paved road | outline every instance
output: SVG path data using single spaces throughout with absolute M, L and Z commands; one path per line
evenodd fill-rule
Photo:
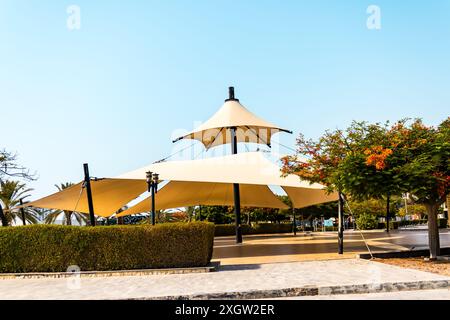
M 340 260 L 316 261 L 252 265 L 225 266 L 219 272 L 187 274 L 87 278 L 33 279 L 0 279 L 0 299 L 122 299 L 160 297 L 186 295 L 198 295 L 248 291 L 253 290 L 275 290 L 310 286 L 319 287 L 319 294 L 329 294 L 325 287 L 336 286 L 348 286 L 347 293 L 353 286 L 364 285 L 377 286 L 382 283 L 391 283 L 425 281 L 450 280 L 450 277 L 404 268 L 371 261 L 354 259 L 344 259 Z
M 365 239 L 371 251 L 375 252 L 417 249 L 424 249 L 428 247 L 428 235 L 426 230 L 404 231 L 395 230 L 388 233 L 384 231 L 367 231 L 363 233 L 352 231 L 346 231 L 344 235 L 344 255 L 337 255 L 337 233 L 330 232 L 305 234 L 299 232 L 296 237 L 291 234 L 279 235 L 258 235 L 244 236 L 244 244 L 236 245 L 233 237 L 219 237 L 215 239 L 215 245 L 213 259 L 220 261 L 222 265 L 265 263 L 288 262 L 311 260 L 320 260 L 352 258 L 358 253 L 367 253 L 368 251 L 363 239 Z M 440 230 L 441 247 L 450 247 L 450 230 Z

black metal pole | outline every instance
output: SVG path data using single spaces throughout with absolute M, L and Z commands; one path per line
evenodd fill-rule
M 296 223 L 295 210 L 294 205 L 292 209 L 293 215 L 293 231 L 295 237 L 296 235 Z
M 240 202 L 240 191 L 239 184 L 235 183 L 233 184 L 234 204 L 235 221 L 236 231 L 236 243 L 242 243 L 241 217 Z M 232 152 L 233 154 L 237 154 L 237 143 L 236 128 L 234 127 L 235 128 L 231 128 L 232 143 Z
M 87 196 L 90 219 L 90 222 L 91 226 L 95 226 L 96 224 L 94 210 L 92 194 L 91 188 L 89 170 L 88 165 L 86 162 L 84 165 L 84 169 L 85 179 L 84 179 Z
M 390 223 L 390 196 L 388 193 L 387 197 L 387 201 L 386 216 L 386 231 L 389 232 L 390 230 L 389 221 Z
M 4 214 L 3 209 L 1 203 L 0 206 L 0 217 L 2 224 L 3 227 L 7 227 L 8 226 L 8 222 L 5 215 Z
M 343 244 L 344 238 L 343 240 L 344 232 L 344 227 L 343 220 L 344 210 L 343 195 L 339 192 L 338 212 L 338 252 L 339 254 L 343 254 L 344 250 Z
M 25 212 L 23 206 L 22 208 L 23 204 L 23 200 L 21 199 L 20 198 L 19 203 L 21 207 L 20 210 L 22 219 L 23 221 L 23 225 L 26 225 Z
M 240 204 L 240 191 L 239 184 L 235 183 L 233 184 L 234 204 L 235 221 L 236 233 L 236 243 L 242 243 L 241 215 Z M 235 127 L 231 127 L 231 144 L 232 154 L 237 154 L 238 150 L 237 149 L 237 136 L 236 132 L 237 128 Z M 235 98 L 234 87 L 229 87 L 229 97 L 226 101 L 240 101 Z
M 151 184 L 151 219 L 152 225 L 155 225 L 155 184 L 153 181 Z

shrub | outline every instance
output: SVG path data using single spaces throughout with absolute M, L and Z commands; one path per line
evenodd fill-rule
M 253 226 L 245 225 L 241 225 L 242 234 L 246 235 L 253 234 L 265 234 L 284 233 L 288 233 L 293 232 L 293 225 L 285 223 L 278 224 L 274 223 L 266 223 L 262 224 L 257 224 Z M 229 224 L 224 225 L 215 225 L 215 236 L 230 236 L 235 234 L 235 225 Z
M 82 271 L 120 270 L 131 269 L 189 267 L 202 266 L 207 265 L 212 257 L 214 226 L 209 223 L 196 222 L 194 223 L 175 223 L 152 226 L 108 226 L 86 227 L 43 225 L 36 225 L 0 228 L 0 272 L 65 272 L 70 265 L 78 265 Z
M 398 221 L 389 221 L 389 226 L 390 230 L 395 230 L 399 228 L 400 224 Z M 380 222 L 379 221 L 377 229 L 386 229 L 386 222 Z
M 426 224 L 427 222 L 427 220 L 425 219 L 422 219 L 418 220 L 403 220 L 399 222 L 399 226 L 401 227 L 408 226 L 413 226 L 417 225 Z
M 265 223 L 263 224 L 257 224 L 253 226 L 252 227 L 251 234 L 267 234 L 284 233 L 288 233 L 293 232 L 293 224 L 281 223 Z
M 356 224 L 358 229 L 363 230 L 367 230 L 376 229 L 378 226 L 378 220 L 376 216 L 371 214 L 366 213 L 362 213 L 361 215 L 360 213 L 356 219 Z
M 444 218 L 440 219 L 438 219 L 438 227 L 441 228 L 447 228 L 447 226 L 448 220 Z
M 235 233 L 235 225 L 233 224 L 216 224 L 215 227 L 215 236 L 227 236 L 234 235 Z M 250 231 L 252 227 L 248 225 L 241 225 L 241 229 L 243 234 L 250 234 Z

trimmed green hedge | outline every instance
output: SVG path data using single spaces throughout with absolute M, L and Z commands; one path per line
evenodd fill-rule
M 413 225 L 412 226 L 416 225 L 427 224 L 427 219 L 421 219 L 417 220 L 403 220 L 399 222 L 399 225 L 400 227 L 409 226 Z
M 35 225 L 15 227 L 0 227 L 0 272 L 4 273 L 37 272 L 65 272 L 70 265 L 78 265 L 82 271 L 122 270 L 160 268 L 192 267 L 205 266 L 210 262 L 212 256 L 214 233 L 214 225 L 210 223 L 198 222 L 191 223 L 178 223 L 162 224 L 154 226 L 108 226 L 86 227 L 46 225 Z
M 293 232 L 293 225 L 285 223 L 280 224 L 272 223 L 266 223 L 262 224 L 257 224 L 252 226 L 246 225 L 241 225 L 242 234 L 246 235 L 255 234 L 268 234 L 285 233 L 289 233 Z M 235 235 L 235 225 L 228 224 L 224 225 L 215 225 L 215 236 L 228 236 Z

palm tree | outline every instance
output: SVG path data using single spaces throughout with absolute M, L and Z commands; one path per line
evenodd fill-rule
M 16 223 L 16 219 L 18 218 L 22 220 L 22 214 L 20 210 L 15 207 L 20 206 L 20 201 L 30 196 L 29 192 L 34 190 L 30 188 L 26 188 L 25 184 L 18 181 L 4 180 L 0 180 L 0 200 L 2 203 L 5 215 L 8 225 L 12 225 L 12 222 Z M 34 224 L 39 222 L 39 212 L 32 208 L 24 208 L 23 210 L 26 222 Z
M 195 207 L 193 206 L 187 206 L 189 207 L 185 207 L 185 212 L 188 218 L 188 222 L 191 222 L 195 215 L 194 212 L 195 214 Z
M 188 217 L 187 216 L 185 212 L 180 210 L 175 211 L 161 210 L 157 210 L 155 214 L 155 221 L 158 223 L 180 222 L 186 221 Z M 151 220 L 147 218 L 139 221 L 138 224 L 150 224 Z M 149 211 L 148 216 L 151 217 L 151 213 Z
M 83 213 L 74 211 L 66 210 L 53 210 L 47 214 L 44 220 L 45 224 L 50 224 L 54 223 L 59 216 L 63 213 L 63 224 L 68 225 L 72 225 L 72 217 L 74 217 L 80 226 L 84 222 L 86 225 L 89 219 L 88 214 Z M 75 184 L 69 182 L 59 184 L 54 186 L 60 191 L 69 188 Z

